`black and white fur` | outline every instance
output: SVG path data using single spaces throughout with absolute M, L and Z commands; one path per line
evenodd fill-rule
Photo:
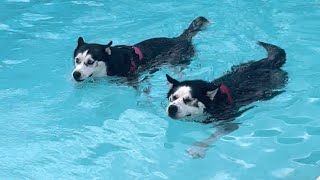
M 178 119 L 199 114 L 206 114 L 209 116 L 200 122 L 202 123 L 210 123 L 219 120 L 231 120 L 252 107 L 240 111 L 240 108 L 248 105 L 256 101 L 263 100 L 268 100 L 282 93 L 288 79 L 287 72 L 280 68 L 286 63 L 286 54 L 284 50 L 274 45 L 261 42 L 257 43 L 265 48 L 268 54 L 267 57 L 257 61 L 251 61 L 232 67 L 231 70 L 224 75 L 211 82 L 200 80 L 189 80 L 180 82 L 167 75 L 167 79 L 170 84 L 170 89 L 167 95 L 169 102 L 167 109 L 167 113 L 171 118 Z M 232 128 L 228 127 L 223 127 L 221 131 L 207 139 L 202 145 L 212 142 L 212 140 L 237 128 L 233 126 Z M 194 157 L 202 156 L 204 152 L 199 153 L 193 149 L 191 153 Z M 232 101 L 230 101 L 227 94 L 222 90 L 222 86 L 227 87 L 229 94 L 232 98 Z
M 84 42 L 83 38 L 79 37 L 77 46 L 74 51 L 74 60 L 75 68 L 72 74 L 76 81 L 83 81 L 89 77 L 114 76 L 119 76 L 130 77 L 137 73 L 137 72 L 157 67 L 165 63 L 169 63 L 174 65 L 183 63 L 187 65 L 194 54 L 194 48 L 192 44 L 192 37 L 205 28 L 209 22 L 205 17 L 197 17 L 190 25 L 180 36 L 172 38 L 167 38 L 163 37 L 159 38 L 154 38 L 143 41 L 132 46 L 128 45 L 124 45 L 112 46 L 112 41 L 106 45 Z M 133 47 L 137 47 L 141 52 L 143 56 L 142 60 L 138 60 L 138 56 L 133 49 Z M 137 71 L 133 72 L 131 70 L 132 61 L 137 65 Z

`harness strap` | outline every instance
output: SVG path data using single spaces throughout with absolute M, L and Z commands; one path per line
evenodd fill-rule
M 231 104 L 233 103 L 233 99 L 229 90 L 228 87 L 223 84 L 221 84 L 219 90 L 220 88 L 221 93 L 226 94 L 228 99 L 228 103 Z
M 143 58 L 143 55 L 141 51 L 138 47 L 132 46 L 133 49 L 136 55 L 137 53 L 138 57 L 138 60 L 141 62 Z M 138 68 L 138 67 L 134 59 L 132 59 L 131 62 L 130 69 L 130 73 L 134 73 Z

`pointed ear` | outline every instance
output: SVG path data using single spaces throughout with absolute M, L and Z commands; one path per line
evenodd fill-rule
M 211 99 L 209 100 L 213 100 L 219 89 L 220 88 L 216 88 L 216 89 L 209 91 L 211 90 L 206 91 L 206 96 L 207 96 Z
M 106 46 L 106 47 L 110 47 L 111 46 L 113 42 L 111 40 Z
M 173 85 L 174 87 L 174 85 L 179 83 L 179 81 L 178 81 L 175 79 L 174 79 L 167 74 L 166 75 L 167 80 L 170 85 L 170 87 L 171 89 Z
M 81 37 L 79 37 L 78 40 L 78 47 L 84 44 L 85 44 L 84 39 Z
M 110 41 L 105 47 L 105 52 L 109 55 L 111 55 L 111 49 L 110 48 L 112 44 L 112 41 Z

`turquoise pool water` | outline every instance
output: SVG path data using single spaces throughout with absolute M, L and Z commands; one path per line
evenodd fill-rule
M 0 179 L 181 179 L 226 180 L 268 179 L 314 180 L 320 173 L 320 59 L 320 0 L 300 1 L 277 1 L 265 0 L 252 2 L 243 0 L 209 1 L 204 2 L 187 0 L 138 1 L 119 0 L 99 1 L 64 1 L 2 0 L 0 8 Z M 284 69 L 288 71 L 290 79 L 285 93 L 269 101 L 256 103 L 257 106 L 236 120 L 242 123 L 240 129 L 222 138 L 211 146 L 204 159 L 191 159 L 185 151 L 195 142 L 207 137 L 215 130 L 209 126 L 172 120 L 166 116 L 162 103 L 166 103 L 167 86 L 164 74 L 169 72 L 172 76 L 187 79 L 200 78 L 210 80 L 222 74 L 233 65 L 253 59 L 260 59 L 266 55 L 264 50 L 254 43 L 259 40 L 272 43 L 280 46 L 287 51 L 288 58 Z M 191 65 L 180 74 L 174 69 L 164 68 L 152 77 L 150 94 L 140 93 L 127 86 L 113 83 L 107 78 L 79 84 L 72 80 L 71 75 L 73 67 L 72 56 L 78 35 L 91 42 L 106 43 L 113 39 L 114 44 L 132 44 L 151 37 L 166 36 L 172 37 L 179 34 L 197 15 L 203 15 L 213 22 L 209 28 L 194 38 L 194 43 L 198 52 Z

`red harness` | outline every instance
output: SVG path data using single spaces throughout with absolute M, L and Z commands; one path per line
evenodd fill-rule
M 221 84 L 219 90 L 220 88 L 221 93 L 226 94 L 228 99 L 228 103 L 231 104 L 233 103 L 233 99 L 229 90 L 228 87 L 223 84 Z
M 138 56 L 139 61 L 141 62 L 143 58 L 143 55 L 140 49 L 136 47 L 133 46 L 132 49 L 133 47 L 134 51 Z M 134 73 L 138 68 L 138 67 L 133 59 L 132 61 L 131 59 L 130 73 Z

